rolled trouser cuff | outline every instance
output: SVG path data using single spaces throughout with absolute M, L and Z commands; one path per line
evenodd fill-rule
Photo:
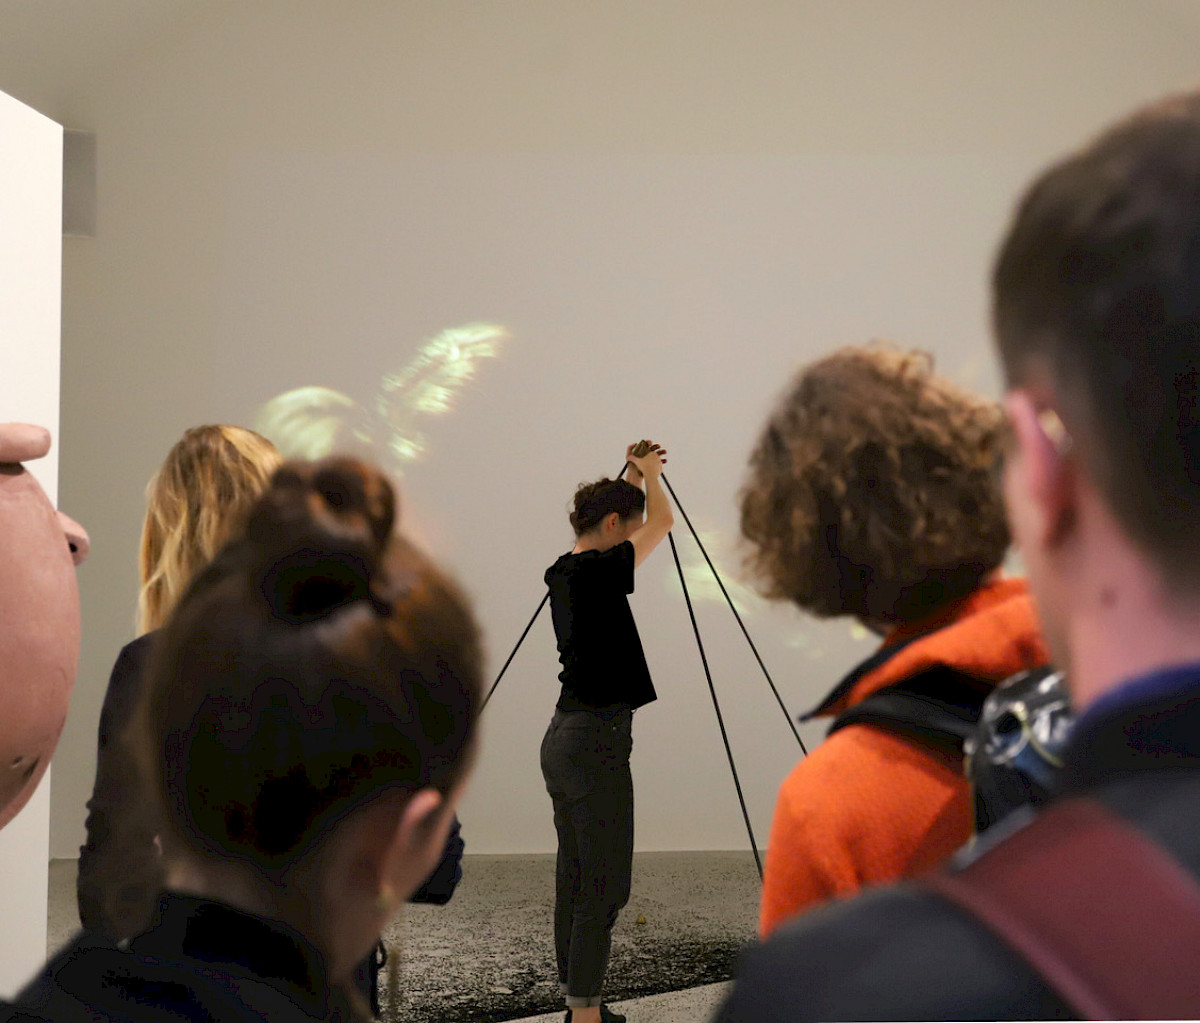
M 594 996 L 573 996 L 567 993 L 565 996 L 565 1003 L 568 1008 L 582 1008 L 597 1007 L 601 1005 L 602 1001 L 602 996 L 598 994 Z

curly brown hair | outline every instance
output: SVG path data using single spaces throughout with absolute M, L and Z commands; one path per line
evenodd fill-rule
M 876 342 L 868 347 L 846 347 L 802 370 L 769 419 L 749 460 L 749 477 L 741 492 L 741 530 L 753 548 L 746 561 L 765 596 L 788 599 L 816 616 L 854 615 L 863 621 L 910 623 L 971 592 L 1004 558 L 1009 542 L 998 472 L 1004 418 L 999 406 L 934 374 L 932 356 Z

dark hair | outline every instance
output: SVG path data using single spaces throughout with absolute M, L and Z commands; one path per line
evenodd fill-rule
M 243 528 L 187 590 L 156 644 L 147 678 L 140 725 L 142 755 L 159 795 L 168 838 L 186 849 L 255 866 L 268 878 L 279 878 L 349 812 L 387 791 L 409 792 L 428 785 L 447 792 L 465 769 L 472 745 L 481 685 L 481 657 L 476 627 L 464 597 L 422 554 L 392 531 L 395 512 L 392 488 L 377 471 L 353 460 L 335 458 L 316 463 L 287 463 L 277 472 Z
M 607 515 L 615 512 L 624 521 L 645 509 L 645 495 L 643 491 L 626 480 L 603 478 L 594 482 L 579 484 L 574 496 L 574 507 L 569 519 L 577 537 L 593 529 L 601 523 Z
M 998 406 L 935 375 L 928 354 L 881 346 L 844 348 L 802 370 L 771 415 L 751 456 L 749 477 L 741 493 L 741 530 L 754 548 L 747 562 L 766 596 L 788 599 L 817 616 L 852 614 L 862 619 L 897 623 L 914 621 L 971 592 L 1002 560 L 1010 543 L 996 466 L 1002 417 Z
M 1166 579 L 1193 589 L 1200 583 L 1200 565 L 1195 555 L 1200 519 L 1200 93 L 1190 92 L 1146 107 L 1044 173 L 1026 192 L 998 255 L 993 277 L 995 330 L 1009 385 L 1051 388 L 1039 398 L 1053 402 L 1075 443 L 1074 449 L 1127 533 L 1153 557 Z

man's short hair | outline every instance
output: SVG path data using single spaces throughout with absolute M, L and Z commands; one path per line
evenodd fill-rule
M 935 374 L 930 355 L 879 345 L 844 348 L 802 370 L 771 415 L 750 458 L 750 474 L 741 494 L 741 529 L 753 548 L 748 562 L 766 596 L 787 599 L 817 616 L 852 615 L 864 620 L 894 623 L 912 622 L 969 594 L 1004 559 L 1009 539 L 997 469 L 1003 418 L 998 405 Z
M 1166 580 L 1192 592 L 1200 586 L 1200 378 L 1200 92 L 1189 92 L 1146 107 L 1044 173 L 1026 192 L 998 257 L 993 276 L 995 332 L 1010 387 L 1029 387 L 1040 400 L 1055 403 L 1087 471 L 1129 536 L 1154 558 Z

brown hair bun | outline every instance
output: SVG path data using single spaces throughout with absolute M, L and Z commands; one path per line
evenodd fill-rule
M 379 560 L 391 535 L 397 513 L 393 488 L 381 474 L 352 458 L 338 457 L 315 463 L 292 462 L 279 469 L 247 523 L 247 538 L 256 550 L 262 567 L 261 593 L 275 614 L 291 624 L 300 624 L 320 617 L 357 600 L 368 600 L 383 614 L 390 610 L 386 594 L 376 592 L 375 583 Z
M 169 858 L 187 850 L 218 858 L 234 857 L 275 877 L 303 858 L 351 812 L 386 791 L 404 793 L 430 785 L 445 793 L 460 779 L 470 760 L 483 677 L 479 634 L 466 597 L 428 558 L 393 530 L 396 502 L 391 486 L 378 470 L 351 459 L 337 458 L 315 463 L 288 463 L 280 469 L 241 530 L 190 587 L 156 642 L 145 680 L 145 695 L 134 737 L 161 804 L 165 853 Z

